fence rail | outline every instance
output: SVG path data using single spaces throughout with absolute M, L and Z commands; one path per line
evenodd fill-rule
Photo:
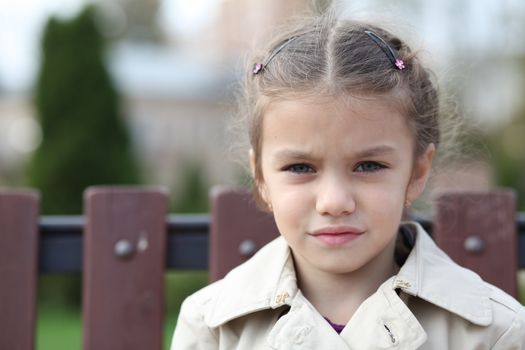
M 244 189 L 218 188 L 211 192 L 210 215 L 169 215 L 167 211 L 168 195 L 163 189 L 136 187 L 94 187 L 85 192 L 84 216 L 39 216 L 39 194 L 31 190 L 0 190 L 0 349 L 34 350 L 37 282 L 38 274 L 76 272 L 82 272 L 82 304 L 83 350 L 126 349 L 161 349 L 164 312 L 164 274 L 167 269 L 207 269 L 210 281 L 221 278 L 232 268 L 248 258 L 260 247 L 279 234 L 272 217 L 256 209 L 250 193 Z M 499 190 L 480 193 L 447 193 L 437 198 L 434 217 L 416 216 L 412 218 L 421 223 L 432 235 L 437 244 L 457 262 L 479 273 L 485 279 L 517 297 L 517 268 L 525 268 L 525 213 L 516 213 L 514 191 Z
M 39 221 L 40 240 L 39 247 L 39 273 L 57 273 L 82 272 L 82 237 L 85 221 L 83 216 L 42 216 Z M 167 236 L 167 250 L 166 269 L 208 269 L 208 257 L 210 218 L 209 214 L 169 214 L 166 220 Z M 516 216 L 516 227 L 518 235 L 518 244 L 519 258 L 518 265 L 519 269 L 525 269 L 525 212 L 518 212 Z M 432 218 L 428 215 L 414 215 L 412 219 L 420 223 L 432 235 Z
M 83 233 L 85 222 L 84 216 L 42 216 L 39 221 L 40 238 L 39 247 L 39 273 L 57 273 L 82 272 Z M 208 250 L 209 214 L 197 214 L 175 215 L 167 215 L 166 221 L 167 237 L 167 248 L 166 267 L 172 269 L 208 269 Z

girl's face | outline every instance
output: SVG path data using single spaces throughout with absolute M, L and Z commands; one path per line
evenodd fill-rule
M 351 105 L 334 100 L 309 99 L 273 103 L 264 115 L 262 134 L 261 165 L 262 177 L 258 186 L 262 196 L 272 210 L 278 227 L 292 250 L 296 264 L 302 272 L 314 269 L 337 274 L 354 272 L 375 261 L 393 261 L 393 244 L 406 200 L 412 201 L 422 192 L 431 164 L 434 148 L 431 144 L 423 155 L 414 160 L 414 139 L 404 116 L 394 108 L 377 100 L 361 100 Z M 252 167 L 256 167 L 252 156 Z

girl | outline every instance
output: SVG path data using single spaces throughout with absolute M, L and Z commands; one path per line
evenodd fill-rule
M 256 196 L 260 204 L 274 215 L 281 237 L 265 246 L 250 260 L 232 271 L 223 279 L 190 296 L 183 304 L 172 342 L 172 349 L 454 349 L 525 349 L 525 309 L 514 299 L 453 262 L 439 249 L 416 222 L 401 223 L 402 212 L 423 192 L 440 138 L 438 119 L 438 95 L 430 74 L 418 57 L 401 39 L 378 27 L 366 23 L 338 20 L 326 16 L 310 19 L 295 29 L 281 34 L 259 55 L 255 56 L 245 82 L 251 166 Z

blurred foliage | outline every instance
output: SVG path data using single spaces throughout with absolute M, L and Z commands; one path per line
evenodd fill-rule
M 132 154 L 129 136 L 120 112 L 119 99 L 103 60 L 105 43 L 95 24 L 95 10 L 90 5 L 75 18 L 63 21 L 51 18 L 45 27 L 42 44 L 43 56 L 35 91 L 35 103 L 43 134 L 43 141 L 33 156 L 28 169 L 30 185 L 39 189 L 42 194 L 42 213 L 47 214 L 80 214 L 82 210 L 82 194 L 87 186 L 101 184 L 135 184 L 139 182 L 138 169 Z
M 171 206 L 171 210 L 176 213 L 203 213 L 208 212 L 209 204 L 209 196 L 208 198 L 209 187 L 203 175 L 205 172 L 202 165 L 195 161 L 182 161 L 182 188 L 174 198 Z
M 517 192 L 518 202 L 518 210 L 525 210 L 525 110 L 522 115 L 504 128 L 499 129 L 491 134 L 489 140 L 489 146 L 492 154 L 491 161 L 497 186 L 513 188 Z
M 81 293 L 82 275 L 79 273 L 65 273 L 61 274 L 38 275 L 38 303 L 42 303 L 46 307 L 61 307 L 73 310 L 79 306 L 81 302 Z
M 517 108 L 514 116 L 510 122 L 503 125 L 489 134 L 487 142 L 491 152 L 491 161 L 495 176 L 495 180 L 498 186 L 513 188 L 517 192 L 518 200 L 518 210 L 525 211 L 525 102 L 521 100 L 521 105 Z M 522 80 L 525 75 L 525 59 L 521 59 L 521 63 L 522 90 L 525 89 L 525 81 Z

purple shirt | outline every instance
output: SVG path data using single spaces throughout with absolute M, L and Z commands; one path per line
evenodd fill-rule
M 342 325 L 331 322 L 328 318 L 324 317 L 326 320 L 339 335 L 343 329 L 344 329 L 345 325 Z

